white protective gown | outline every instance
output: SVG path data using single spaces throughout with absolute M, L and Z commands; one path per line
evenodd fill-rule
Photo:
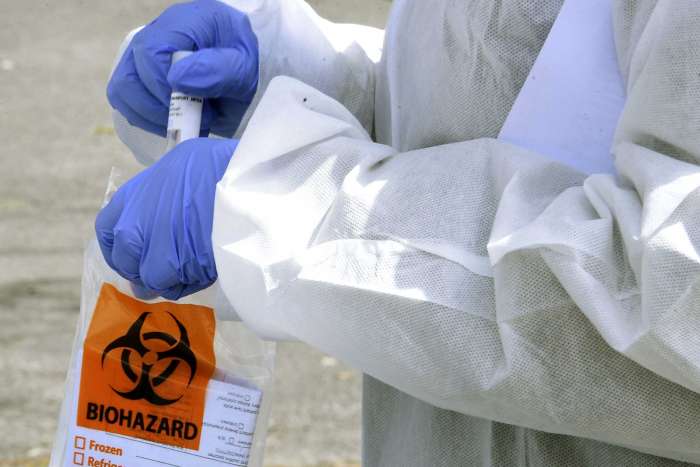
M 700 2 L 693 0 L 617 0 L 613 9 L 617 54 L 628 94 L 613 148 L 618 175 L 586 175 L 495 139 L 561 7 L 562 0 L 395 0 L 378 64 L 382 36 L 366 28 L 332 24 L 317 17 L 305 3 L 295 0 L 227 1 L 249 14 L 261 48 L 260 89 L 241 129 L 242 140 L 217 191 L 214 231 L 216 261 L 223 290 L 242 318 L 263 336 L 298 338 L 365 372 L 363 466 L 669 466 L 700 462 Z

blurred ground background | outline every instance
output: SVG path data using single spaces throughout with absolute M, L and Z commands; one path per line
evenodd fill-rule
M 127 30 L 152 18 L 171 2 L 166 0 L 0 0 L 2 11 L 0 15 L 0 466 L 46 466 L 54 432 L 79 304 L 82 247 L 92 235 L 92 223 L 103 196 L 106 181 L 112 165 L 136 172 L 139 168 L 114 134 L 104 89 L 117 47 Z M 336 361 L 300 344 L 281 345 L 279 352 L 276 393 L 266 459 L 268 466 L 350 466 L 359 464 L 360 376 Z M 382 26 L 389 8 L 389 0 L 316 0 L 311 2 L 321 14 L 333 20 Z

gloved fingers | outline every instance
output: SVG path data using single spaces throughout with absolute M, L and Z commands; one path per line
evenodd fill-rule
M 164 10 L 159 17 L 136 34 L 132 41 L 135 68 L 141 80 L 147 89 L 164 105 L 168 105 L 172 88 L 168 82 L 167 77 L 172 61 L 172 53 L 176 51 L 189 51 L 212 44 L 216 40 L 214 11 L 222 7 L 231 8 L 218 2 L 209 2 L 213 5 L 206 5 L 202 2 L 187 2 L 173 5 Z
M 192 294 L 209 287 L 217 280 L 217 273 L 214 261 L 213 256 L 206 254 L 195 254 L 188 260 L 183 262 L 180 271 L 180 284 L 163 292 L 162 296 L 170 300 L 175 300 Z
M 169 300 L 176 301 L 183 297 L 193 294 L 208 287 L 203 285 L 195 284 L 179 284 L 179 285 L 162 292 L 161 295 L 164 298 Z
M 202 111 L 201 124 L 200 133 L 200 137 L 207 137 L 210 131 L 211 126 L 217 117 L 217 113 L 214 108 L 211 100 L 205 99 L 203 104 Z M 203 133 L 206 132 L 206 134 Z
M 132 56 L 131 51 L 127 51 L 119 65 L 118 72 L 115 72 L 107 86 L 107 96 L 110 104 L 124 116 L 130 124 L 160 136 L 166 136 L 169 108 L 161 103 L 142 83 L 134 67 L 133 59 L 128 59 L 126 55 Z M 209 128 L 215 113 L 206 101 L 202 117 L 202 129 L 199 135 L 206 137 L 209 133 Z
M 157 250 L 153 250 L 146 253 L 140 266 L 140 275 L 141 281 L 146 289 L 157 293 L 166 299 L 175 300 L 206 288 L 215 282 L 217 277 L 213 258 L 191 255 L 191 259 L 185 261 L 178 265 Z M 180 252 L 178 256 L 188 256 L 188 254 Z M 178 258 L 179 262 L 183 258 Z
M 156 298 L 161 295 L 160 292 L 151 290 L 144 285 L 141 280 L 131 281 L 131 288 L 132 292 L 136 298 L 143 300 L 151 300 Z
M 167 81 L 173 89 L 189 94 L 209 98 L 227 97 L 236 99 L 243 103 L 250 103 L 257 89 L 258 65 L 257 55 L 250 52 L 243 48 L 207 48 L 195 52 L 172 65 L 167 76 Z
M 165 123 L 154 122 L 154 118 L 146 118 L 144 114 L 148 114 L 149 110 L 145 111 L 137 112 L 130 103 L 131 101 L 142 100 L 145 98 L 150 103 L 154 98 L 149 92 L 144 93 L 145 87 L 134 89 L 134 86 L 128 83 L 139 80 L 135 67 L 133 56 L 133 48 L 131 43 L 126 49 L 112 75 L 107 86 L 107 97 L 111 106 L 122 114 L 131 124 L 150 132 L 161 135 L 165 135 L 165 126 L 167 123 L 167 115 Z
M 155 134 L 165 137 L 166 133 L 166 126 L 157 124 L 148 119 L 147 119 L 133 109 L 129 103 L 120 97 L 115 90 L 110 91 L 108 86 L 108 99 L 113 108 L 120 112 L 130 124 L 154 134 Z M 167 116 L 165 123 L 167 126 Z
M 119 72 L 114 74 L 107 87 L 107 94 L 110 101 L 117 100 L 128 104 L 131 110 L 138 114 L 145 119 L 159 126 L 165 127 L 167 124 L 169 108 L 158 100 L 145 86 L 141 81 L 136 71 L 133 58 L 133 54 L 128 52 L 120 63 Z
M 183 293 L 185 285 L 179 284 L 163 291 L 159 291 L 160 296 L 168 300 L 175 301 L 179 300 L 180 298 L 184 296 Z
M 141 261 L 143 249 L 143 238 L 135 229 L 125 228 L 120 228 L 118 225 L 114 230 L 114 243 L 111 258 L 114 268 L 121 276 L 130 281 L 135 282 L 140 280 L 139 267 Z
M 133 288 L 134 292 L 138 298 L 147 299 L 152 299 L 159 296 L 169 300 L 176 301 L 183 297 L 190 295 L 206 288 L 209 285 L 197 284 L 188 284 L 178 283 L 175 285 L 166 289 L 153 289 L 141 283 L 141 284 Z
M 148 91 L 154 96 L 164 105 L 169 105 L 171 90 L 166 78 L 170 65 L 172 54 L 176 49 L 157 43 L 150 43 L 140 42 L 133 44 L 133 51 L 135 68 L 140 79 Z M 133 40 L 136 41 L 138 33 Z
M 160 240 L 155 237 L 152 241 L 155 248 L 151 249 L 145 254 L 141 263 L 138 269 L 141 280 L 145 287 L 159 293 L 181 284 L 176 264 L 177 258 L 169 258 L 168 251 L 172 254 L 172 249 L 166 251 L 165 244 Z
M 249 105 L 230 98 L 220 98 L 205 101 L 205 106 L 210 105 L 214 116 L 209 126 L 212 133 L 229 138 L 233 136 L 238 128 L 247 110 Z
M 207 135 L 214 124 L 217 128 L 215 134 L 232 137 L 257 89 L 258 75 L 258 45 L 247 15 L 217 0 L 200 0 L 173 5 L 134 35 L 114 72 L 108 88 L 108 97 L 111 104 L 133 125 L 156 134 L 165 135 L 169 102 L 173 87 L 168 77 L 172 67 L 172 54 L 177 51 L 198 51 L 179 63 L 182 71 L 174 73 L 174 82 L 183 81 L 181 91 L 214 100 L 226 97 L 225 104 L 205 102 L 202 118 L 202 136 Z M 183 72 L 188 76 L 178 77 Z
M 95 229 L 97 241 L 106 262 L 112 269 L 116 269 L 112 260 L 112 254 L 114 243 L 114 228 L 120 218 L 124 208 L 126 196 L 126 190 L 123 188 L 116 192 L 110 201 L 98 214 L 95 221 Z
M 171 7 L 152 23 L 137 33 L 130 44 L 133 56 L 134 68 L 140 80 L 148 91 L 165 106 L 169 106 L 171 88 L 167 80 L 167 75 L 171 65 L 172 53 L 179 50 L 193 50 L 196 46 L 196 42 L 185 33 L 168 30 L 165 18 L 167 14 L 172 14 Z M 165 23 L 164 27 L 159 25 Z
M 181 267 L 181 283 L 188 285 L 197 286 L 205 288 L 214 283 L 217 278 L 217 273 L 213 256 L 206 254 L 200 254 L 185 262 Z
M 135 285 L 134 292 L 145 298 L 153 298 L 157 294 L 173 300 L 206 288 L 216 280 L 217 275 L 211 242 L 213 208 L 216 184 L 222 177 L 237 145 L 237 140 L 197 138 L 182 143 L 154 164 L 131 179 L 117 192 L 112 200 L 98 215 L 95 228 L 102 252 L 111 268 Z
M 223 177 L 234 154 L 239 142 L 237 139 L 224 139 L 223 141 L 219 140 L 216 143 L 212 148 L 214 167 L 216 179 L 214 186 Z

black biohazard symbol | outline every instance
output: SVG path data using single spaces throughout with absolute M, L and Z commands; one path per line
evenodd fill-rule
M 114 392 L 129 400 L 138 400 L 142 399 L 159 406 L 167 405 L 177 402 L 182 396 L 175 398 L 165 398 L 158 394 L 158 387 L 170 378 L 180 365 L 187 365 L 189 372 L 188 388 L 196 373 L 197 365 L 196 357 L 190 348 L 190 343 L 186 329 L 174 315 L 168 312 L 178 326 L 180 334 L 179 340 L 165 332 L 155 331 L 142 333 L 142 327 L 150 312 L 143 312 L 135 322 L 131 325 L 126 334 L 114 340 L 103 350 L 101 362 L 103 369 L 107 355 L 114 351 L 120 352 L 121 369 L 126 377 L 133 385 L 131 389 L 124 391 L 119 390 L 111 386 Z M 166 367 L 157 374 L 153 374 L 155 364 L 164 360 L 170 360 Z M 167 349 L 163 351 L 157 351 L 151 350 L 149 345 L 157 342 L 167 344 Z M 140 356 L 140 367 L 131 363 L 132 352 Z

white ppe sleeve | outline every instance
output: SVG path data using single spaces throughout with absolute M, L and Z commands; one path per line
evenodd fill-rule
M 700 111 L 697 72 L 700 68 L 700 18 L 692 0 L 660 2 L 629 61 L 628 100 L 619 125 L 615 155 L 619 178 L 607 175 L 586 176 L 513 146 L 487 138 L 402 153 L 371 141 L 359 123 L 341 104 L 293 79 L 278 78 L 270 84 L 217 191 L 213 239 L 218 271 L 223 290 L 244 321 L 264 336 L 295 338 L 308 343 L 405 392 L 441 408 L 534 429 L 596 439 L 679 460 L 700 462 L 700 136 Z
M 271 80 L 276 76 L 283 75 L 293 77 L 319 90 L 343 104 L 370 132 L 373 124 L 376 63 L 380 60 L 384 35 L 382 30 L 362 25 L 333 23 L 322 18 L 303 0 L 222 0 L 227 4 L 247 14 L 258 40 L 260 58 L 259 82 L 256 95 L 239 130 L 239 134 L 245 129 L 245 125 Z

